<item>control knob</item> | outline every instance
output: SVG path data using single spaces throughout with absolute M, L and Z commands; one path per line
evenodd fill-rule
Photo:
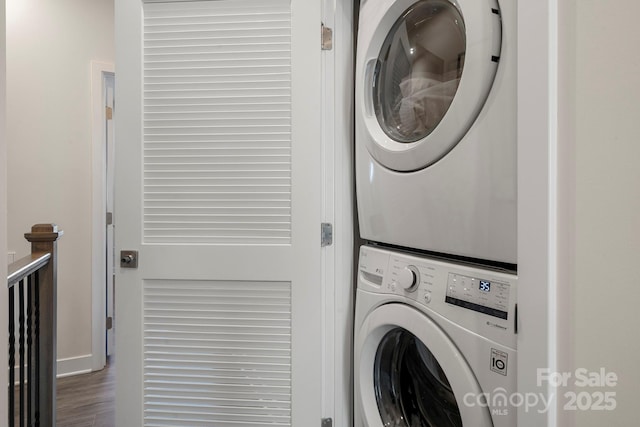
M 408 291 L 412 292 L 417 288 L 419 275 L 416 268 L 413 266 L 407 266 L 398 273 L 397 282 L 402 288 Z

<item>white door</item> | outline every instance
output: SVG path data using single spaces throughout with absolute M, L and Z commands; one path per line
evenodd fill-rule
M 319 426 L 321 397 L 320 175 L 320 1 L 276 0 L 156 1 L 116 0 L 116 56 L 118 107 L 116 170 L 116 250 L 138 250 L 138 268 L 117 268 L 116 293 L 117 326 L 116 419 L 117 426 Z

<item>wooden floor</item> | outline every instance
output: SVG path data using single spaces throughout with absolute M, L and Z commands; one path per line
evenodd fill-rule
M 59 379 L 57 383 L 57 427 L 113 427 L 115 423 L 115 365 L 113 361 L 109 361 L 106 368 L 101 371 Z

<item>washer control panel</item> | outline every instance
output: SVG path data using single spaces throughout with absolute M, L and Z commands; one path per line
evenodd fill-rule
M 503 319 L 507 319 L 508 315 L 510 284 L 486 279 L 471 277 L 459 274 L 449 273 L 446 293 L 445 302 Z
M 363 246 L 360 250 L 358 284 L 358 289 L 367 292 L 392 295 L 410 300 L 464 327 L 509 346 L 515 349 L 516 313 L 516 294 L 517 276 L 508 273 L 436 259 L 393 252 L 375 247 Z

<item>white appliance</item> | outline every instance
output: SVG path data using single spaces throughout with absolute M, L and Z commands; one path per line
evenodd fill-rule
M 360 11 L 356 71 L 356 170 L 357 196 L 361 235 L 365 240 L 426 251 L 516 265 L 516 0 L 363 0 Z
M 452 426 L 475 427 L 516 427 L 516 408 L 510 406 L 516 389 L 516 277 L 502 272 L 470 267 L 363 246 L 360 250 L 354 336 L 354 427 L 447 427 Z

